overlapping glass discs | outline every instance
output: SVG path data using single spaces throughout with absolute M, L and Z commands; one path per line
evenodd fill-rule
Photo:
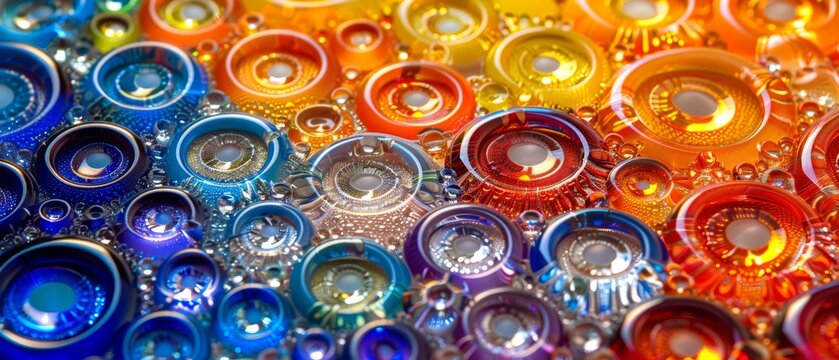
M 117 360 L 272 360 L 578 359 L 747 360 L 839 359 L 839 106 L 839 3 L 835 0 L 525 0 L 0 0 L 0 359 Z

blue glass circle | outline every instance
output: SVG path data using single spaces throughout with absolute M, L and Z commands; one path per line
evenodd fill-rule
M 558 296 L 567 310 L 583 315 L 595 316 L 619 322 L 621 316 L 633 306 L 661 294 L 666 276 L 665 269 L 668 259 L 666 248 L 657 234 L 640 220 L 623 212 L 607 209 L 584 209 L 569 212 L 551 220 L 532 246 L 530 256 L 532 269 L 537 273 L 537 280 L 547 286 L 553 296 Z M 623 296 L 619 294 L 633 294 L 633 296 Z
M 60 199 L 51 199 L 41 203 L 38 210 L 38 215 L 36 219 L 36 223 L 42 232 L 52 235 L 56 235 L 63 229 L 71 225 L 73 218 L 72 206 L 67 201 Z
M 140 177 L 148 171 L 150 162 L 143 142 L 131 131 L 118 125 L 100 122 L 90 122 L 76 125 L 63 130 L 52 137 L 39 149 L 35 166 L 36 175 L 40 186 L 51 197 L 84 202 L 88 204 L 101 204 L 114 199 L 119 199 L 133 192 Z
M 252 265 L 275 262 L 283 257 L 292 248 L 299 250 L 308 249 L 315 234 L 314 226 L 308 218 L 297 208 L 287 203 L 276 201 L 267 201 L 251 205 L 243 209 L 232 219 L 227 228 L 227 236 L 231 241 L 231 251 L 233 256 L 244 263 Z
M 132 249 L 138 254 L 145 256 L 159 258 L 168 256 L 180 250 L 197 245 L 203 238 L 202 223 L 204 218 L 203 209 L 191 195 L 179 189 L 168 187 L 161 187 L 144 191 L 133 198 L 118 216 L 123 229 L 117 236 L 117 241 Z
M 302 335 L 297 337 L 292 354 L 292 359 L 297 360 L 309 360 L 313 359 L 332 360 L 337 358 L 337 345 L 332 335 L 327 331 L 317 328 L 310 328 Z
M 296 309 L 313 323 L 331 329 L 354 330 L 366 323 L 383 317 L 390 318 L 395 317 L 402 309 L 402 296 L 411 284 L 411 276 L 406 264 L 400 259 L 380 245 L 368 239 L 358 238 L 340 238 L 325 242 L 306 251 L 300 261 L 293 266 L 290 277 L 291 297 Z
M 174 309 L 197 313 L 211 309 L 214 305 L 218 296 L 223 288 L 224 274 L 218 263 L 204 251 L 197 249 L 185 249 L 174 254 L 165 260 L 157 270 L 155 289 L 155 299 L 157 303 Z
M 91 241 L 72 238 L 45 239 L 14 248 L 0 259 L 0 313 L 2 325 L 0 332 L 0 349 L 11 358 L 23 358 L 46 357 L 53 359 L 76 359 L 91 355 L 97 355 L 106 348 L 113 333 L 132 317 L 136 303 L 136 296 L 133 285 L 133 276 L 125 262 L 108 248 Z
M 92 18 L 96 7 L 96 0 L 49 1 L 45 0 L 12 0 L 4 2 L 0 14 L 0 41 L 18 41 L 42 48 L 47 48 L 56 36 L 68 36 L 68 29 L 78 28 Z
M 158 120 L 173 120 L 179 115 L 189 115 L 196 107 L 207 90 L 207 77 L 200 65 L 184 51 L 167 43 L 157 42 L 137 42 L 114 49 L 101 58 L 94 67 L 89 76 L 85 98 L 86 103 L 102 115 L 107 116 L 139 133 L 151 133 Z
M 408 325 L 392 320 L 379 320 L 367 324 L 356 331 L 351 338 L 347 352 L 348 358 L 355 360 L 382 359 L 406 360 L 430 358 L 430 351 L 428 345 L 422 335 Z
M 56 128 L 63 123 L 65 114 L 71 101 L 72 90 L 64 71 L 46 54 L 31 46 L 15 43 L 0 43 L 0 143 L 9 141 L 22 148 L 33 150 Z
M 215 334 L 221 341 L 238 354 L 247 355 L 252 355 L 264 349 L 278 346 L 288 333 L 295 317 L 294 311 L 289 302 L 268 286 L 263 284 L 246 284 L 233 289 L 226 294 L 217 306 L 214 327 Z
M 36 184 L 29 174 L 22 168 L 13 163 L 2 160 L 0 160 L 0 236 L 12 231 L 27 217 L 29 216 L 36 202 L 37 191 Z
M 265 120 L 251 115 L 238 113 L 225 113 L 199 119 L 176 133 L 170 142 L 165 164 L 166 173 L 175 184 L 181 184 L 188 179 L 194 188 L 194 194 L 213 205 L 220 196 L 228 195 L 240 201 L 244 192 L 253 190 L 253 181 L 275 182 L 285 178 L 284 167 L 293 151 L 287 135 Z
M 118 348 L 118 359 L 125 360 L 170 359 L 190 359 L 195 360 L 208 359 L 210 351 L 209 337 L 203 327 L 191 316 L 173 311 L 157 311 L 144 316 L 138 319 L 126 330 L 121 344 Z

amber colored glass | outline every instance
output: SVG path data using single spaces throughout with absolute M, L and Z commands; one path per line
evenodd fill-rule
M 837 269 L 837 260 L 832 253 L 834 238 L 818 214 L 800 198 L 782 189 L 765 184 L 748 182 L 731 182 L 705 186 L 685 198 L 670 215 L 662 235 L 670 253 L 672 262 L 681 266 L 686 274 L 692 276 L 698 292 L 736 307 L 755 305 L 777 307 L 815 284 L 831 281 Z
M 497 25 L 498 17 L 490 2 L 482 0 L 443 1 L 437 0 L 406 0 L 399 3 L 393 10 L 393 32 L 400 42 L 409 46 L 417 53 L 440 46 L 444 47 L 448 54 L 451 64 L 457 66 L 466 66 L 478 63 L 497 37 L 498 33 Z
M 835 0 L 759 0 L 755 1 L 735 0 L 715 0 L 715 17 L 710 25 L 726 44 L 728 50 L 754 59 L 759 43 L 769 37 L 778 36 L 793 36 L 808 40 L 826 52 L 833 52 L 839 43 L 839 9 Z
M 563 19 L 572 23 L 575 31 L 606 47 L 612 55 L 617 57 L 642 55 L 662 50 L 684 47 L 703 46 L 707 36 L 703 24 L 710 16 L 711 2 L 703 0 L 591 0 L 568 0 L 563 9 Z M 617 63 L 624 62 L 631 59 L 616 58 Z
M 141 27 L 145 35 L 152 40 L 163 41 L 175 44 L 182 47 L 193 47 L 203 40 L 209 39 L 218 41 L 223 40 L 232 29 L 233 19 L 240 15 L 242 8 L 237 0 L 148 0 L 143 3 L 142 7 L 138 10 Z
M 343 21 L 359 18 L 375 18 L 380 15 L 382 6 L 388 2 L 384 0 L 254 0 L 244 1 L 248 11 L 259 12 L 264 16 L 266 26 L 280 28 L 293 28 L 304 32 L 311 33 L 335 27 Z
M 396 55 L 395 44 L 390 32 L 385 31 L 378 22 L 366 19 L 356 19 L 341 23 L 336 29 L 330 43 L 330 49 L 342 65 L 354 67 L 365 73 L 393 60 Z
M 731 313 L 713 304 L 697 299 L 686 297 L 665 297 L 649 301 L 631 310 L 625 318 L 612 348 L 621 359 L 689 359 L 704 360 L 747 359 L 740 350 L 750 337 L 743 325 L 738 322 Z
M 655 159 L 639 157 L 623 161 L 613 168 L 609 175 L 607 186 L 608 196 L 611 207 L 624 211 L 639 218 L 648 224 L 655 225 L 662 224 L 675 206 L 691 186 L 689 180 L 675 173 L 669 165 Z
M 415 139 L 420 131 L 426 128 L 433 127 L 445 130 L 456 131 L 474 118 L 476 105 L 474 94 L 470 85 L 458 72 L 442 64 L 423 61 L 408 61 L 385 66 L 369 74 L 359 91 L 356 107 L 357 114 L 368 131 L 395 135 L 405 138 Z
M 497 42 L 490 50 L 485 61 L 484 71 L 492 79 L 514 90 L 518 97 L 534 97 L 545 107 L 556 106 L 575 109 L 584 105 L 590 105 L 602 91 L 604 83 L 608 82 L 611 72 L 607 61 L 599 47 L 591 41 L 575 33 L 555 28 L 534 27 L 518 31 Z
M 643 144 L 641 154 L 661 160 L 678 168 L 687 167 L 702 152 L 711 150 L 724 165 L 733 166 L 741 162 L 757 160 L 757 145 L 763 141 L 780 139 L 787 136 L 795 129 L 796 109 L 789 86 L 760 66 L 720 50 L 699 48 L 686 48 L 661 52 L 644 58 L 626 67 L 616 75 L 610 92 L 606 98 L 593 125 L 602 133 L 618 133 L 628 142 L 639 142 Z
M 285 115 L 288 111 L 297 109 L 322 99 L 326 99 L 338 80 L 336 62 L 322 46 L 306 35 L 291 30 L 265 30 L 243 38 L 232 46 L 221 64 L 216 67 L 216 79 L 218 88 L 228 94 L 231 98 L 242 110 L 274 119 L 279 115 Z

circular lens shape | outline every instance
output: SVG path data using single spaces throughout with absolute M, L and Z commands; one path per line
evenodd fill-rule
M 98 8 L 101 12 L 128 13 L 135 9 L 138 4 L 139 6 L 140 0 L 98 0 L 97 2 Z
M 656 159 L 639 157 L 623 161 L 611 170 L 606 187 L 611 207 L 618 209 L 641 219 L 646 223 L 653 225 L 662 224 L 685 193 L 683 185 L 687 182 L 675 174 L 670 166 Z
M 283 178 L 281 168 L 287 161 L 292 151 L 287 136 L 265 120 L 245 114 L 225 113 L 206 117 L 195 122 L 173 136 L 168 153 L 166 164 L 166 172 L 172 180 L 179 183 L 190 181 L 196 188 L 197 193 L 212 203 L 219 196 L 225 193 L 240 194 L 247 189 L 247 183 L 260 179 L 266 182 Z
M 122 13 L 107 12 L 98 14 L 91 20 L 89 29 L 94 45 L 103 53 L 107 53 L 113 49 L 136 41 L 139 37 L 140 32 L 137 25 L 129 15 Z
M 401 242 L 416 220 L 439 202 L 440 186 L 437 176 L 437 167 L 428 156 L 415 144 L 406 140 L 379 134 L 359 134 L 337 141 L 312 156 L 308 162 L 315 177 L 303 178 L 294 180 L 295 198 L 303 199 L 297 204 L 319 229 L 329 229 L 346 234 L 363 234 L 379 240 Z
M 180 189 L 165 187 L 161 187 L 145 191 L 139 194 L 131 200 L 120 217 L 124 229 L 117 234 L 117 241 L 134 251 L 134 253 L 149 257 L 161 258 L 166 257 L 180 250 L 197 245 L 202 239 L 203 210 L 192 196 Z
M 778 319 L 780 320 L 775 330 L 775 339 L 780 341 L 783 347 L 792 347 L 796 355 L 802 358 L 827 358 L 839 356 L 839 341 L 837 335 L 839 327 L 839 304 L 836 300 L 839 295 L 839 283 L 833 283 L 819 287 L 801 295 L 787 304 Z
M 598 43 L 609 44 L 609 50 L 615 55 L 626 52 L 625 56 L 643 55 L 657 51 L 688 46 L 705 46 L 704 41 L 707 37 L 702 25 L 710 16 L 709 7 L 694 0 L 678 0 L 674 1 L 656 0 L 616 0 L 604 1 L 576 0 L 568 2 L 563 11 L 563 18 L 571 21 L 574 31 L 591 39 Z
M 727 49 L 751 58 L 755 56 L 756 46 L 762 46 L 761 42 L 767 38 L 776 35 L 798 34 L 801 38 L 807 39 L 827 53 L 833 51 L 839 42 L 839 35 L 836 31 L 837 11 L 837 3 L 833 1 L 822 1 L 804 0 L 800 1 L 784 0 L 763 0 L 759 1 L 723 0 L 716 4 L 720 16 L 715 17 L 710 24 L 717 32 L 722 40 L 728 45 Z
M 496 81 L 516 91 L 521 95 L 525 94 L 534 96 L 546 107 L 566 107 L 574 109 L 584 105 L 590 105 L 602 90 L 602 83 L 606 83 L 611 75 L 611 71 L 604 55 L 597 45 L 585 38 L 572 32 L 553 28 L 533 27 L 513 33 L 494 45 L 485 59 L 487 75 Z
M 231 29 L 230 22 L 231 15 L 235 9 L 235 0 L 152 0 L 146 2 L 140 12 L 140 21 L 147 36 L 152 40 L 169 42 L 182 47 L 193 47 L 205 39 L 223 39 Z
M 350 339 L 348 353 L 349 359 L 358 360 L 387 358 L 411 360 L 428 359 L 430 355 L 430 349 L 423 335 L 407 325 L 393 320 L 379 320 L 368 323 L 356 331 Z
M 797 151 L 797 155 L 790 168 L 790 172 L 794 175 L 797 194 L 812 204 L 829 222 L 834 223 L 839 219 L 836 215 L 839 208 L 836 204 L 839 197 L 839 138 L 839 109 L 824 116 L 810 127 L 807 133 L 803 136 Z
M 366 78 L 362 90 L 361 98 L 356 103 L 356 112 L 369 131 L 386 133 L 408 138 L 416 138 L 418 133 L 425 128 L 432 127 L 455 131 L 473 119 L 475 111 L 474 95 L 470 85 L 458 72 L 444 65 L 421 61 L 411 61 L 388 65 L 373 72 Z
M 211 309 L 214 305 L 217 297 L 223 287 L 224 275 L 216 260 L 202 250 L 196 249 L 184 249 L 167 258 L 157 270 L 155 289 L 155 299 L 157 303 L 177 310 L 184 310 L 194 313 L 199 313 Z
M 161 119 L 171 119 L 180 114 L 189 112 L 197 106 L 201 98 L 207 90 L 207 79 L 202 69 L 187 53 L 171 45 L 160 42 L 136 42 L 113 50 L 105 55 L 97 62 L 88 78 L 88 92 L 85 96 L 85 101 L 103 116 L 110 116 L 117 122 L 124 124 L 136 131 L 151 133 L 156 122 Z
M 134 292 L 133 276 L 127 264 L 114 252 L 100 244 L 85 240 L 72 238 L 58 238 L 38 241 L 19 246 L 6 253 L 0 260 L 0 310 L 3 323 L 0 340 L 4 355 L 13 358 L 62 358 L 66 356 L 77 358 L 101 354 L 106 348 L 117 329 L 129 320 L 134 312 L 136 297 Z
M 618 337 L 612 346 L 614 351 L 623 358 L 707 358 L 730 359 L 745 355 L 739 350 L 750 337 L 746 329 L 728 312 L 712 304 L 697 299 L 674 297 L 666 297 L 649 301 L 635 308 L 628 313 L 621 327 Z
M 65 129 L 54 135 L 39 149 L 35 168 L 41 188 L 49 195 L 53 197 L 84 201 L 89 204 L 100 204 L 130 194 L 135 188 L 140 177 L 148 171 L 150 161 L 146 152 L 146 148 L 141 139 L 129 130 L 118 125 L 101 122 L 90 122 L 78 124 Z
M 295 316 L 294 311 L 286 299 L 277 294 L 273 289 L 263 284 L 246 284 L 237 287 L 229 291 L 218 304 L 214 324 L 215 334 L 222 342 L 242 355 L 253 355 L 264 349 L 276 346 L 281 343 L 289 331 Z
M 369 1 L 353 0 L 267 0 L 259 2 L 246 1 L 242 4 L 248 6 L 250 11 L 257 11 L 262 13 L 268 26 L 273 28 L 282 27 L 290 27 L 309 33 L 314 33 L 321 30 L 333 27 L 343 20 L 352 19 L 382 17 L 380 5 L 384 5 L 378 0 Z
M 41 203 L 38 210 L 38 216 L 35 221 L 41 231 L 47 234 L 56 235 L 63 229 L 71 225 L 73 218 L 73 211 L 70 204 L 66 201 L 61 199 L 51 199 Z
M 661 295 L 666 277 L 665 268 L 668 258 L 664 245 L 655 232 L 638 219 L 622 212 L 606 209 L 586 209 L 572 211 L 553 219 L 545 228 L 531 249 L 531 266 L 537 274 L 537 280 L 547 286 L 551 294 L 559 299 L 566 309 L 579 315 L 596 317 L 600 320 L 618 323 L 622 315 L 630 308 Z M 634 294 L 629 297 L 622 294 Z
M 12 43 L 0 43 L 0 83 L 0 143 L 11 142 L 22 148 L 32 150 L 63 122 L 64 114 L 69 107 L 72 90 L 65 74 L 48 55 L 33 47 L 27 45 Z
M 687 196 L 673 212 L 667 222 L 663 235 L 673 262 L 682 266 L 685 273 L 693 277 L 697 290 L 721 301 L 727 301 L 732 306 L 755 305 L 778 306 L 816 283 L 831 281 L 833 273 L 837 272 L 837 264 L 831 249 L 834 238 L 817 213 L 799 198 L 781 189 L 768 185 L 746 182 L 733 182 L 707 186 Z
M 395 58 L 394 42 L 378 23 L 372 20 L 362 19 L 357 19 L 343 22 L 336 28 L 331 49 L 343 66 L 353 66 L 364 72 L 374 70 Z
M 730 166 L 757 158 L 757 145 L 767 139 L 779 139 L 792 133 L 796 110 L 789 87 L 782 81 L 770 75 L 766 69 L 719 50 L 711 49 L 677 49 L 663 52 L 647 57 L 625 68 L 616 76 L 608 100 L 593 126 L 602 133 L 618 133 L 628 143 L 641 142 L 646 156 L 654 157 L 678 168 L 686 168 L 701 153 L 710 149 L 722 163 Z
M 292 353 L 292 360 L 309 360 L 313 359 L 332 360 L 336 358 L 337 349 L 337 345 L 331 334 L 327 331 L 317 328 L 310 328 L 302 335 L 298 337 Z
M 0 41 L 15 41 L 30 44 L 39 48 L 47 48 L 58 35 L 65 35 L 67 30 L 85 23 L 95 14 L 95 0 L 46 1 L 42 0 L 13 0 L 4 2 L 0 14 Z
M 438 208 L 428 213 L 417 222 L 404 244 L 404 250 L 410 269 L 415 276 L 437 279 L 448 273 L 453 282 L 466 287 L 473 293 L 510 284 L 517 268 L 526 258 L 526 243 L 519 229 L 501 214 L 490 208 L 468 204 L 459 204 Z
M 300 252 L 310 246 L 315 230 L 313 224 L 302 212 L 292 205 L 282 202 L 268 201 L 254 204 L 249 206 L 236 215 L 227 228 L 230 241 L 231 254 L 242 263 L 257 267 L 270 264 L 285 263 Z
M 20 223 L 27 217 L 34 208 L 37 200 L 37 185 L 32 178 L 24 169 L 13 163 L 4 160 L 0 160 L 0 235 L 4 235 L 15 230 Z
M 289 138 L 295 143 L 302 142 L 308 144 L 311 150 L 316 151 L 321 149 L 342 138 L 352 135 L 355 131 L 354 121 L 352 115 L 346 110 L 341 109 L 337 106 L 328 104 L 315 104 L 302 109 L 294 117 L 294 122 L 292 127 L 288 129 Z
M 412 322 L 416 328 L 425 334 L 446 338 L 450 337 L 458 324 L 467 293 L 460 287 L 449 281 L 450 277 L 447 273 L 438 280 L 419 281 L 413 285 L 411 289 L 403 298 L 406 312 L 412 316 Z
M 537 210 L 548 218 L 565 211 L 585 207 L 588 196 L 595 192 L 604 193 L 606 177 L 612 165 L 605 150 L 601 146 L 603 140 L 596 132 L 580 120 L 562 112 L 539 108 L 515 108 L 510 110 L 490 114 L 471 124 L 456 136 L 448 160 L 449 165 L 459 176 L 458 182 L 465 192 L 463 199 L 495 208 L 511 218 L 517 218 L 524 210 Z
M 497 14 L 487 3 L 477 0 L 455 1 L 410 0 L 401 2 L 395 10 L 393 29 L 396 36 L 402 43 L 412 45 L 415 51 L 419 51 L 441 45 L 446 48 L 452 63 L 457 66 L 469 66 L 479 62 L 486 50 L 486 44 L 491 42 L 499 35 L 496 28 Z
M 308 250 L 291 270 L 291 295 L 296 309 L 312 323 L 331 329 L 355 330 L 361 325 L 374 319 L 394 317 L 402 308 L 402 296 L 411 284 L 410 272 L 404 262 L 381 246 L 367 239 L 355 238 L 341 238 L 323 243 Z
M 139 318 L 127 329 L 118 352 L 119 358 L 124 360 L 133 359 L 203 359 L 208 357 L 210 352 L 210 346 L 208 342 L 208 336 L 202 326 L 190 316 L 174 311 L 157 311 Z
M 554 349 L 563 345 L 563 328 L 555 310 L 535 295 L 518 289 L 501 287 L 478 294 L 463 312 L 462 322 L 457 335 L 457 342 L 470 360 L 492 357 L 503 359 L 550 359 Z
M 219 89 L 224 91 L 243 111 L 260 115 L 273 119 L 290 114 L 302 107 L 327 98 L 338 78 L 336 63 L 322 46 L 304 34 L 288 30 L 265 30 L 246 37 L 235 43 L 228 53 L 223 63 L 217 66 L 216 78 Z

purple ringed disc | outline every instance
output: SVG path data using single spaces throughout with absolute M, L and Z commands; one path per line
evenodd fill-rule
M 405 244 L 406 260 L 413 275 L 428 279 L 439 279 L 449 272 L 452 281 L 474 292 L 485 290 L 507 285 L 511 283 L 518 267 L 527 257 L 525 241 L 519 229 L 499 212 L 483 205 L 465 204 L 456 204 L 435 209 L 419 220 L 409 235 Z

